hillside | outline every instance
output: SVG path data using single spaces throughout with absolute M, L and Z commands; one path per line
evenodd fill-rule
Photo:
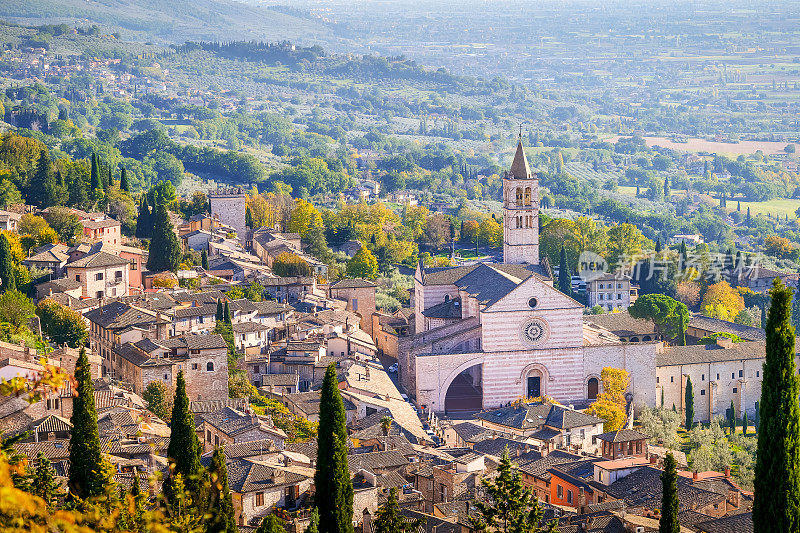
M 105 1 L 87 0 L 0 0 L 0 13 L 5 21 L 29 25 L 64 22 L 73 26 L 102 25 L 105 32 L 119 31 L 129 40 L 183 43 L 188 40 L 228 40 L 232 39 L 278 41 L 285 40 L 307 43 L 329 43 L 333 40 L 331 29 L 317 20 L 298 17 L 271 9 L 222 0 L 112 0 Z

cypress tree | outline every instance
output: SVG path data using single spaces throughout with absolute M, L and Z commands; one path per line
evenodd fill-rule
M 224 305 L 223 320 L 226 324 L 231 325 L 231 316 L 229 307 L 229 303 L 226 301 Z
M 73 410 L 70 421 L 73 426 L 69 446 L 69 486 L 70 494 L 81 499 L 100 495 L 104 492 L 101 449 L 94 395 L 94 387 L 85 348 L 81 348 L 75 368 L 75 379 L 77 383 L 77 395 L 73 397 Z
M 661 240 L 659 236 L 655 245 L 655 253 L 657 254 L 661 252 L 663 248 Z
M 670 196 L 670 190 L 669 179 L 670 178 L 666 177 L 664 183 L 664 198 L 668 200 Z
M 742 432 L 743 436 L 747 436 L 748 427 L 749 425 L 748 416 L 746 410 L 743 412 L 742 427 L 743 431 Z
M 141 239 L 150 238 L 152 234 L 151 214 L 147 199 L 147 195 L 143 193 L 138 212 L 137 221 L 135 232 L 135 236 Z
M 735 434 L 736 428 L 736 415 L 735 406 L 733 400 L 731 400 L 731 404 L 729 410 L 729 426 L 731 430 L 731 435 Z
M 105 188 L 108 189 L 109 187 L 113 187 L 115 184 L 114 178 L 114 174 L 112 169 L 110 166 L 106 166 L 107 184 Z
M 373 523 L 374 527 L 374 533 L 416 533 L 422 523 L 422 519 L 417 519 L 413 521 L 406 521 L 405 517 L 401 515 L 397 495 L 397 489 L 393 486 L 390 490 L 386 504 L 377 510 Z
M 685 426 L 687 430 L 691 430 L 693 426 L 694 414 L 694 396 L 692 383 L 690 377 L 687 377 L 687 381 L 685 393 Z
M 89 200 L 89 196 L 86 188 L 86 184 L 83 178 L 80 174 L 76 174 L 69 188 L 69 202 L 71 206 L 82 207 L 86 206 Z
M 800 529 L 800 410 L 798 403 L 799 388 L 794 359 L 795 355 L 795 332 L 790 322 L 792 290 L 776 278 L 771 293 L 771 303 L 766 326 L 766 351 L 759 409 L 760 413 L 754 486 L 755 498 L 753 509 L 754 532 L 796 532 Z
M 570 296 L 572 295 L 571 276 L 567 262 L 567 257 L 565 248 L 562 244 L 561 250 L 559 267 L 558 288 L 562 293 Z
M 59 197 L 58 190 L 58 186 L 49 154 L 47 150 L 42 150 L 37 161 L 37 165 L 30 183 L 28 193 L 28 198 L 29 202 L 41 208 L 45 208 L 58 203 Z
M 0 293 L 16 289 L 15 267 L 8 239 L 5 235 L 0 235 Z
M 189 493 L 197 493 L 199 486 L 199 475 L 201 470 L 200 457 L 200 444 L 195 429 L 194 418 L 189 406 L 189 401 L 186 391 L 186 384 L 183 371 L 178 371 L 174 401 L 170 426 L 171 432 L 167 452 L 167 456 L 173 467 L 170 477 L 180 474 Z
M 147 264 L 147 269 L 153 272 L 170 271 L 175 272 L 178 267 L 181 253 L 179 243 L 165 205 L 163 204 L 158 204 L 155 210 L 153 229 Z
M 661 516 L 659 522 L 659 533 L 680 533 L 680 525 L 678 519 L 679 504 L 678 499 L 677 476 L 676 462 L 672 453 L 670 451 L 667 455 L 664 461 L 664 470 L 661 475 L 662 487 L 662 495 Z
M 229 488 L 225 457 L 223 450 L 217 446 L 213 453 L 211 466 L 209 470 L 209 476 L 211 484 L 211 497 L 209 501 L 209 511 L 211 516 L 206 523 L 206 533 L 238 533 L 231 493 Z
M 208 271 L 209 267 L 208 256 L 208 254 L 206 250 L 202 250 L 201 255 L 201 265 L 204 270 Z
M 130 188 L 127 175 L 127 171 L 125 166 L 123 166 L 121 170 L 120 187 L 121 190 L 125 192 L 130 192 Z
M 304 533 L 319 533 L 319 513 L 318 508 L 314 507 L 311 512 L 309 524 Z
M 320 533 L 353 533 L 352 517 L 353 513 L 353 489 L 348 467 L 347 452 L 347 443 L 348 439 L 344 406 L 338 386 L 335 364 L 331 363 L 327 368 L 322 387 L 321 394 L 318 437 L 318 458 L 315 476 L 316 502 L 320 514 Z
M 746 222 L 748 225 L 751 221 L 751 217 L 750 208 L 748 205 L 746 216 Z
M 245 217 L 245 221 L 246 227 L 253 228 L 253 221 L 252 214 L 251 210 L 249 206 L 246 207 Z
M 224 314 L 223 305 L 220 299 L 218 299 L 217 302 L 217 307 L 215 319 L 217 323 L 225 321 L 224 320 Z
M 94 198 L 98 189 L 102 189 L 102 183 L 100 175 L 99 162 L 97 155 L 93 152 L 91 159 L 91 193 Z
M 741 205 L 740 201 L 737 201 L 737 209 L 736 209 L 739 213 L 741 210 Z
M 37 464 L 31 482 L 31 493 L 43 499 L 46 503 L 48 507 L 52 506 L 55 502 L 58 494 L 59 484 L 56 479 L 56 473 L 52 466 L 50 461 L 45 457 L 44 453 L 40 451 L 37 456 Z

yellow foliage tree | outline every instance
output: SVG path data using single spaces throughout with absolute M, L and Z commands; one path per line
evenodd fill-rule
M 701 303 L 701 308 L 704 315 L 715 318 L 732 321 L 745 307 L 744 300 L 738 290 L 732 288 L 726 281 L 721 281 L 708 287 Z
M 608 231 L 608 261 L 613 264 L 619 264 L 620 261 L 626 258 L 634 257 L 641 253 L 643 248 L 650 243 L 650 242 L 638 228 L 632 224 L 628 223 L 623 223 L 612 227 Z
M 322 226 L 322 217 L 320 213 L 312 203 L 302 199 L 297 199 L 295 207 L 290 216 L 288 227 L 288 232 L 298 233 L 303 237 L 305 237 L 309 229 L 316 224 Z
M 258 194 L 248 197 L 247 206 L 250 210 L 252 218 L 253 228 L 270 227 L 274 227 L 275 223 L 275 211 L 273 206 L 263 195 Z
M 481 244 L 485 244 L 491 247 L 497 248 L 503 246 L 503 230 L 499 223 L 494 219 L 490 217 L 487 217 L 480 223 L 479 230 Z
M 624 427 L 627 420 L 626 411 L 627 402 L 625 398 L 625 393 L 630 383 L 630 374 L 625 370 L 606 366 L 601 372 L 601 380 L 603 387 L 603 392 L 599 394 L 596 401 L 585 411 L 604 420 L 604 432 L 615 431 Z

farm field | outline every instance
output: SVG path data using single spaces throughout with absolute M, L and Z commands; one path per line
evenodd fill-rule
M 753 141 L 746 140 L 735 143 L 712 141 L 692 137 L 685 142 L 677 142 L 665 137 L 650 137 L 643 138 L 649 147 L 657 146 L 670 149 L 687 152 L 705 152 L 726 155 L 752 154 L 760 150 L 766 155 L 784 153 L 787 142 Z M 604 140 L 615 143 L 621 136 L 613 136 Z
M 785 199 L 775 199 L 763 202 L 751 202 L 741 201 L 741 209 L 742 213 L 746 213 L 748 206 L 751 211 L 751 215 L 755 215 L 760 213 L 765 214 L 778 215 L 782 216 L 787 215 L 791 218 L 795 217 L 796 210 L 800 207 L 800 199 Z M 732 211 L 736 209 L 736 200 L 729 200 L 728 205 L 734 207 L 727 210 Z

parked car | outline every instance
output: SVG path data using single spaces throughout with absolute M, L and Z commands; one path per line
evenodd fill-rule
M 389 366 L 388 371 L 390 373 L 396 373 L 398 370 L 398 363 L 393 363 L 393 364 Z

